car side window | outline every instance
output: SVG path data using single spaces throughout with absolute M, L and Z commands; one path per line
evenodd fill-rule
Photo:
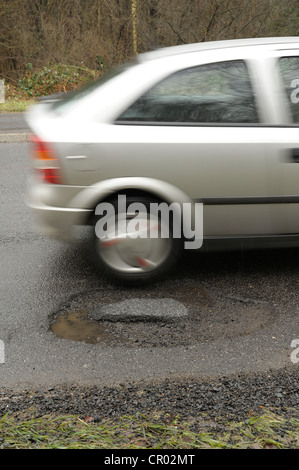
M 171 75 L 156 85 L 142 96 L 119 117 L 117 122 L 187 123 L 259 123 L 258 115 L 255 104 L 255 99 L 248 71 L 244 61 L 234 61 L 222 62 L 199 66 L 182 70 Z
M 294 123 L 299 123 L 299 57 L 293 56 L 295 57 L 284 57 L 280 58 L 279 62 L 280 72 L 283 84 L 284 89 Z

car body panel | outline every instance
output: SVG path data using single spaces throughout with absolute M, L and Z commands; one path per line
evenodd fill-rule
M 142 54 L 134 65 L 84 96 L 81 100 L 67 102 L 59 106 L 43 103 L 34 106 L 27 114 L 27 121 L 34 133 L 53 145 L 61 163 L 64 185 L 47 185 L 34 182 L 28 187 L 28 202 L 39 214 L 48 233 L 65 234 L 70 233 L 73 225 L 86 223 L 96 204 L 113 194 L 126 190 L 144 191 L 169 202 L 199 201 L 204 204 L 204 236 L 208 239 L 295 235 L 299 234 L 299 166 L 292 158 L 292 151 L 299 147 L 298 125 L 293 125 L 277 68 L 277 60 L 282 56 L 299 55 L 299 38 L 264 38 L 252 40 L 237 40 L 179 46 Z M 141 95 L 166 77 L 180 70 L 205 64 L 236 60 L 245 60 L 250 75 L 260 122 L 251 124 L 226 124 L 200 123 L 193 125 L 178 123 L 129 123 L 117 122 L 118 117 Z

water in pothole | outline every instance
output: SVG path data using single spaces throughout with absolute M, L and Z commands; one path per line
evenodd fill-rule
M 95 344 L 101 341 L 109 341 L 114 339 L 114 336 L 106 331 L 104 327 L 98 323 L 88 318 L 87 315 L 81 312 L 65 312 L 65 313 L 57 317 L 55 321 L 51 324 L 50 329 L 55 335 L 61 338 Z

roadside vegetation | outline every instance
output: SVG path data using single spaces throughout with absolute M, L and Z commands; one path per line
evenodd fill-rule
M 34 103 L 34 100 L 24 99 L 10 99 L 4 103 L 0 103 L 0 113 L 2 113 L 24 112 L 30 105 Z
M 72 91 L 85 85 L 101 76 L 101 72 L 89 69 L 83 66 L 79 67 L 60 64 L 46 66 L 41 69 L 33 70 L 31 62 L 27 65 L 25 74 L 19 79 L 15 85 L 11 83 L 5 83 L 5 102 L 0 104 L 0 112 L 22 112 L 39 98 L 45 96 L 54 95 L 66 92 Z
M 0 449 L 45 449 L 56 448 L 79 449 L 299 449 L 299 420 L 290 414 L 285 418 L 272 411 L 267 411 L 259 416 L 251 416 L 243 422 L 228 422 L 220 424 L 205 420 L 205 416 L 192 419 L 182 420 L 178 417 L 172 418 L 168 415 L 161 416 L 157 415 L 145 416 L 138 414 L 131 416 L 124 416 L 116 422 L 112 420 L 105 420 L 99 422 L 91 417 L 82 419 L 77 416 L 60 416 L 50 415 L 34 418 L 34 412 L 25 417 L 17 414 L 3 416 L 0 420 Z
M 298 35 L 299 6 L 297 0 L 285 2 L 278 0 L 174 0 L 95 0 L 75 0 L 71 2 L 63 2 L 59 0 L 0 0 L 0 79 L 4 81 L 6 102 L 0 105 L 0 112 L 9 112 L 22 111 L 34 100 L 41 96 L 69 91 L 81 86 L 120 64 L 132 59 L 136 54 L 161 47 L 197 42 L 253 37 Z

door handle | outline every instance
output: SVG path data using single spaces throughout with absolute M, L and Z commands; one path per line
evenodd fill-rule
M 295 149 L 291 149 L 290 161 L 293 163 L 299 163 L 299 148 L 293 148 Z

